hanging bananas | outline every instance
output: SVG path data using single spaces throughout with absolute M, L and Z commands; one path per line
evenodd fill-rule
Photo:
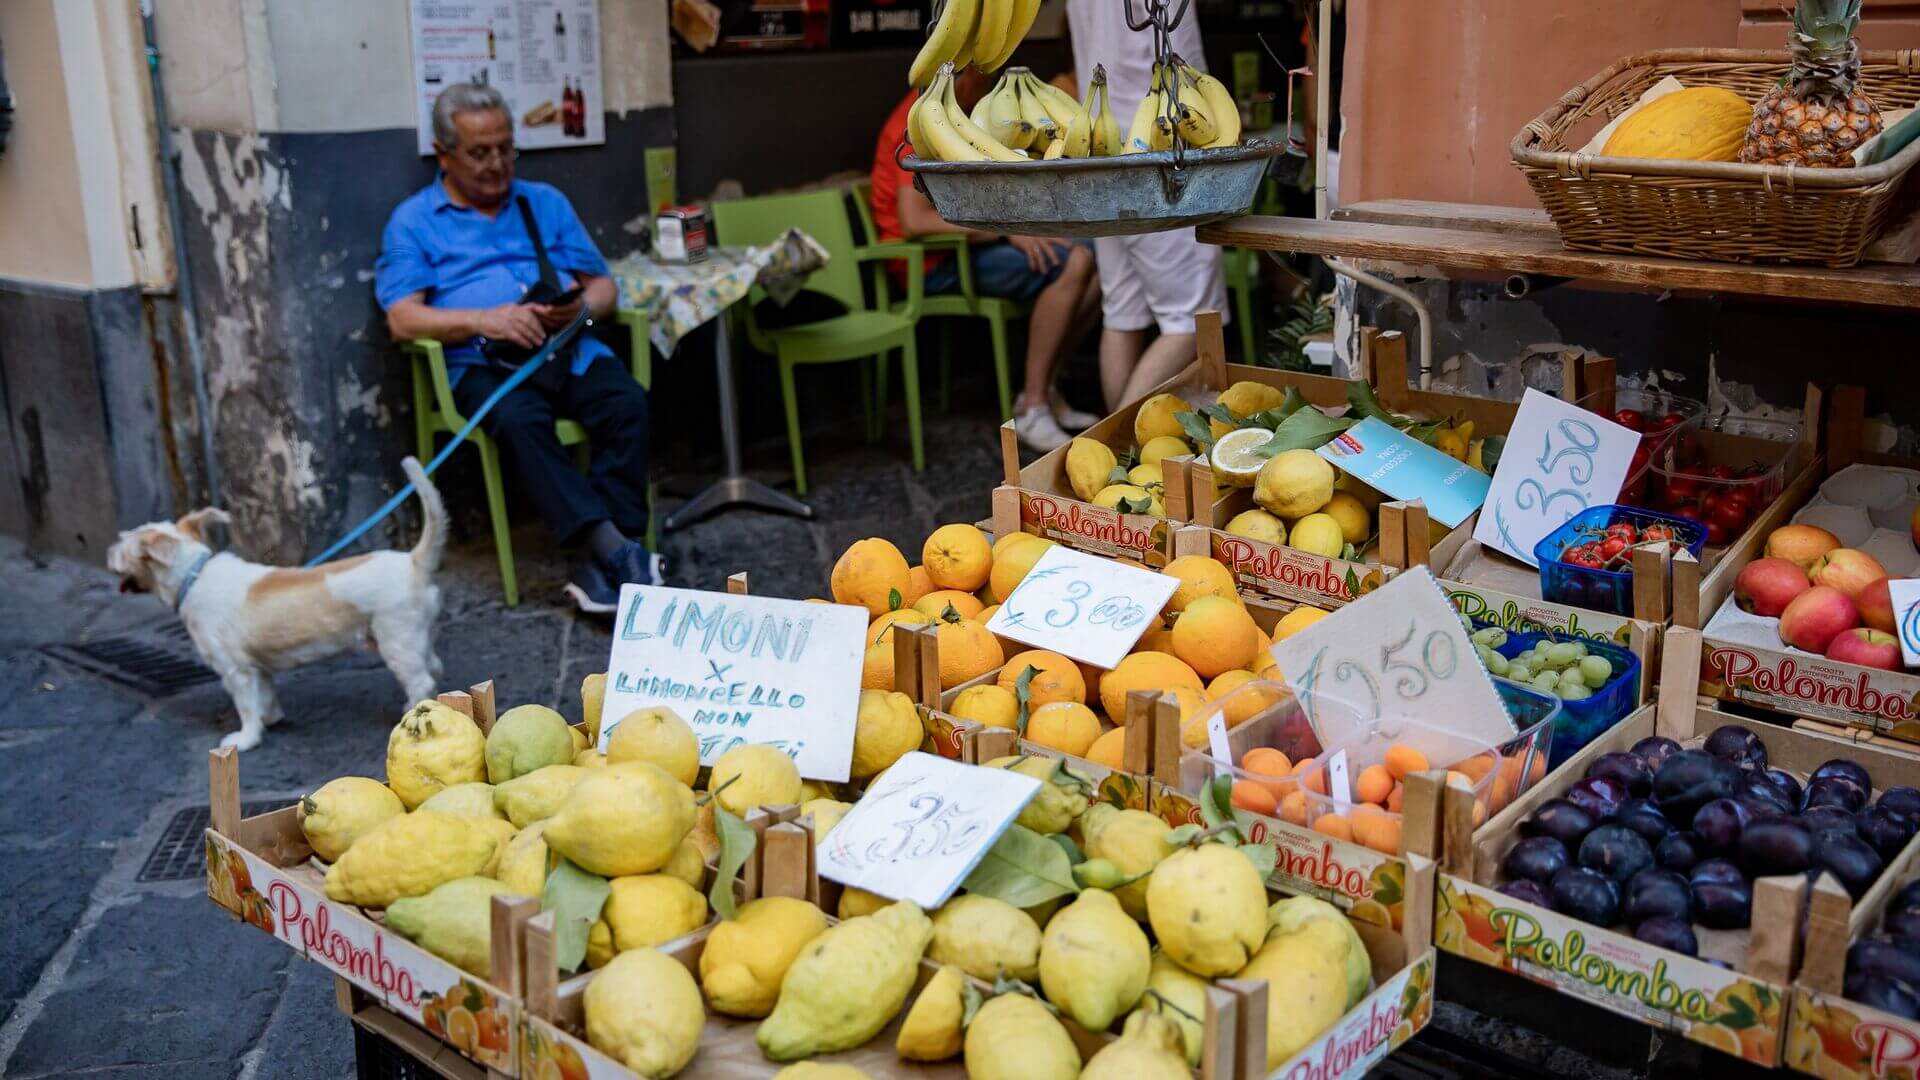
M 1040 80 L 1026 67 L 1005 68 L 995 86 L 968 112 L 957 102 L 954 85 L 955 64 L 940 64 L 908 114 L 908 133 L 917 157 L 933 161 L 1022 161 L 1105 156 L 1171 148 L 1176 136 L 1190 148 L 1234 145 L 1238 141 L 1239 117 L 1222 85 L 1175 59 L 1172 65 L 1156 67 L 1151 91 L 1136 110 L 1130 128 L 1124 135 L 1112 110 L 1105 68 L 1096 65 L 1084 104 L 1068 93 Z
M 983 72 L 991 73 L 1004 65 L 1029 31 L 1037 16 L 1041 0 L 947 0 L 933 28 L 910 68 L 909 85 L 922 88 L 929 86 L 942 64 L 951 63 L 957 71 L 971 62 Z
M 1150 91 L 1137 107 L 1123 144 L 1123 153 L 1171 149 L 1176 132 L 1185 146 L 1198 149 L 1234 146 L 1239 144 L 1241 125 L 1237 104 L 1221 82 L 1183 62 L 1176 54 L 1169 65 L 1155 65 Z
M 1096 65 L 1089 89 L 1089 96 L 1092 101 L 1092 119 L 1091 152 L 1093 156 L 1114 156 L 1123 152 L 1123 143 L 1117 120 L 1112 113 L 1109 104 L 1107 78 L 1103 65 Z
M 930 85 L 921 92 L 908 114 L 908 131 L 915 155 L 923 160 L 940 161 L 1025 161 L 1025 157 L 1000 142 L 961 108 L 954 94 L 952 64 L 943 64 L 937 71 Z

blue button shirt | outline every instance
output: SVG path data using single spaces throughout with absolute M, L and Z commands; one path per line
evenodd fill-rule
M 393 212 L 383 234 L 382 251 L 376 263 L 376 297 L 383 311 L 404 297 L 423 291 L 429 307 L 455 309 L 488 308 L 519 300 L 539 278 L 538 261 L 514 199 L 527 197 L 550 259 L 561 276 L 562 288 L 572 286 L 571 271 L 606 277 L 610 270 L 566 197 L 550 184 L 515 180 L 506 206 L 494 217 L 452 203 L 438 174 L 434 181 L 402 202 Z M 572 370 L 578 376 L 597 358 L 614 355 L 605 344 L 585 333 L 574 340 Z M 446 346 L 445 354 L 454 382 L 468 366 L 485 363 L 476 340 Z

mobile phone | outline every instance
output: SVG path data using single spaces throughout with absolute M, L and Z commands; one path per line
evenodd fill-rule
M 549 302 L 549 306 L 567 306 L 581 298 L 584 286 L 576 285 L 563 292 L 557 297 Z

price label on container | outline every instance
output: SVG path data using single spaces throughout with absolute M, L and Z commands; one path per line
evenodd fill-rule
M 1904 663 L 1909 668 L 1920 667 L 1920 579 L 1897 578 L 1890 581 L 1888 587 Z
M 1113 668 L 1149 628 L 1178 587 L 1177 578 L 1054 545 L 1047 550 L 991 618 L 987 628 L 997 635 L 1039 648 L 1048 649 L 1100 668 Z
M 872 782 L 867 792 L 817 846 L 817 863 L 821 876 L 895 900 L 910 900 L 929 910 L 944 904 L 984 857 L 1042 785 L 1038 779 L 1011 771 L 962 764 L 916 750 L 907 754 Z
M 1426 567 L 1416 567 L 1273 646 L 1272 656 L 1326 745 L 1340 742 L 1368 730 L 1375 721 L 1404 716 L 1490 744 L 1508 739 L 1516 732 L 1504 704 L 1453 607 Z
M 1578 407 L 1530 388 L 1524 396 L 1498 464 L 1473 538 L 1533 566 L 1538 565 L 1533 548 L 1547 535 L 1589 506 L 1612 503 L 1625 481 L 1641 434 Z
M 740 743 L 769 743 L 790 754 L 803 777 L 840 782 L 848 779 L 857 717 L 867 612 L 861 608 L 752 596 L 628 584 L 622 589 L 608 667 L 599 746 L 603 752 L 621 720 L 637 709 L 656 706 L 672 709 L 690 725 L 699 743 L 701 763 L 709 764 Z

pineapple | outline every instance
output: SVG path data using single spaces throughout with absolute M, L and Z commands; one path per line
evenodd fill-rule
M 1853 167 L 1852 151 L 1884 128 L 1883 117 L 1869 97 L 1859 90 L 1860 59 L 1854 35 L 1859 22 L 1863 0 L 1797 0 L 1789 46 L 1794 62 L 1788 78 L 1758 103 L 1738 159 L 1743 163 L 1828 168 Z

